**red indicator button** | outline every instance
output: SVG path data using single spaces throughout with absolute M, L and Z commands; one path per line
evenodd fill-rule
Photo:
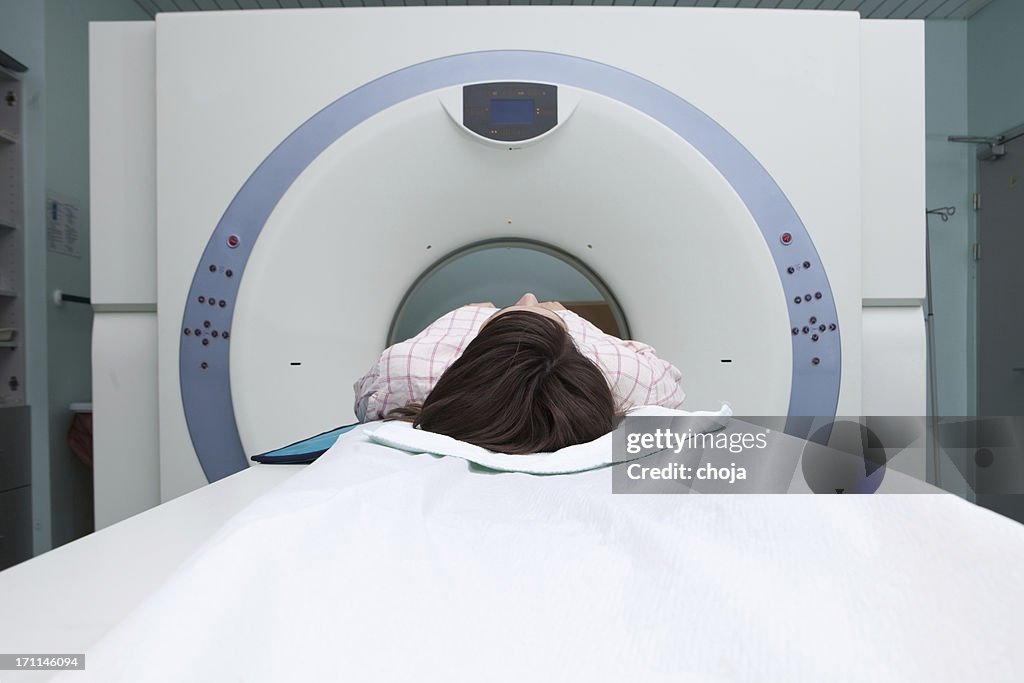
M 785 232 L 780 235 L 780 240 L 783 245 L 788 245 L 792 243 L 793 239 L 792 233 Z
M 227 238 L 227 243 L 230 248 L 235 248 L 239 245 L 240 241 L 239 236 L 232 234 Z

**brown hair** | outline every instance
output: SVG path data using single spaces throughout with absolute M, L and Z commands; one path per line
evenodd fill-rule
M 391 411 L 384 419 L 411 421 L 416 427 L 442 434 L 494 451 L 511 454 L 523 454 L 554 451 L 567 446 L 591 441 L 612 430 L 617 416 L 611 390 L 601 370 L 579 352 L 566 330 L 558 321 L 527 311 L 509 311 L 488 321 L 458 359 L 446 370 L 422 404 L 414 403 Z

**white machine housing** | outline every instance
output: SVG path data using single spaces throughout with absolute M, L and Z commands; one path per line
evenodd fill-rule
M 92 122 L 93 277 L 97 527 L 206 484 L 186 421 L 182 389 L 183 328 L 193 330 L 186 304 L 207 268 L 220 277 L 231 265 L 203 259 L 243 187 L 295 132 L 348 93 L 429 61 L 494 50 L 551 55 L 599 64 L 671 93 L 700 112 L 740 145 L 775 183 L 803 226 L 827 279 L 841 338 L 837 415 L 920 415 L 925 410 L 924 259 L 924 32 L 919 21 L 863 21 L 854 13 L 648 8 L 447 7 L 180 13 L 141 23 L 93 24 L 91 39 Z M 648 342 L 683 371 L 690 410 L 730 402 L 738 414 L 786 415 L 796 372 L 794 327 L 802 338 L 777 241 L 754 216 L 727 172 L 657 118 L 604 93 L 559 82 L 559 125 L 528 144 L 499 144 L 474 136 L 459 121 L 459 95 L 467 80 L 404 98 L 358 123 L 300 168 L 262 226 L 227 308 L 231 340 L 208 339 L 229 349 L 232 413 L 213 416 L 236 427 L 246 454 L 262 452 L 353 420 L 351 386 L 382 350 L 391 317 L 410 285 L 441 256 L 483 239 L 515 237 L 539 241 L 574 255 L 598 273 L 622 305 L 635 338 Z M 518 65 L 482 80 L 549 82 Z

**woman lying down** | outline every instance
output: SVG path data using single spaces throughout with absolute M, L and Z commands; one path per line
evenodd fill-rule
M 499 310 L 489 303 L 466 305 L 445 315 L 414 337 L 387 348 L 374 368 L 355 383 L 356 414 L 361 422 L 383 419 L 411 421 L 414 426 L 500 453 L 525 454 L 554 451 L 593 440 L 612 430 L 618 418 L 635 406 L 650 405 L 678 408 L 684 400 L 678 368 L 658 358 L 651 346 L 610 336 L 557 302 L 540 302 L 528 292 L 513 305 Z

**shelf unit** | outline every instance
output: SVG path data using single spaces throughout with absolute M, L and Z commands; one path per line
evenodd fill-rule
M 25 400 L 25 382 L 26 361 L 24 291 L 25 284 L 24 245 L 24 167 L 22 85 L 18 74 L 0 66 L 0 328 L 14 328 L 18 331 L 11 341 L 0 341 L 0 570 L 32 557 L 30 409 Z
M 21 341 L 24 336 L 24 231 L 20 229 L 23 224 L 24 153 L 22 144 L 23 104 L 21 82 L 18 74 L 0 66 L 0 328 L 14 328 L 18 331 L 15 340 L 0 344 L 0 408 L 25 406 L 25 346 Z

